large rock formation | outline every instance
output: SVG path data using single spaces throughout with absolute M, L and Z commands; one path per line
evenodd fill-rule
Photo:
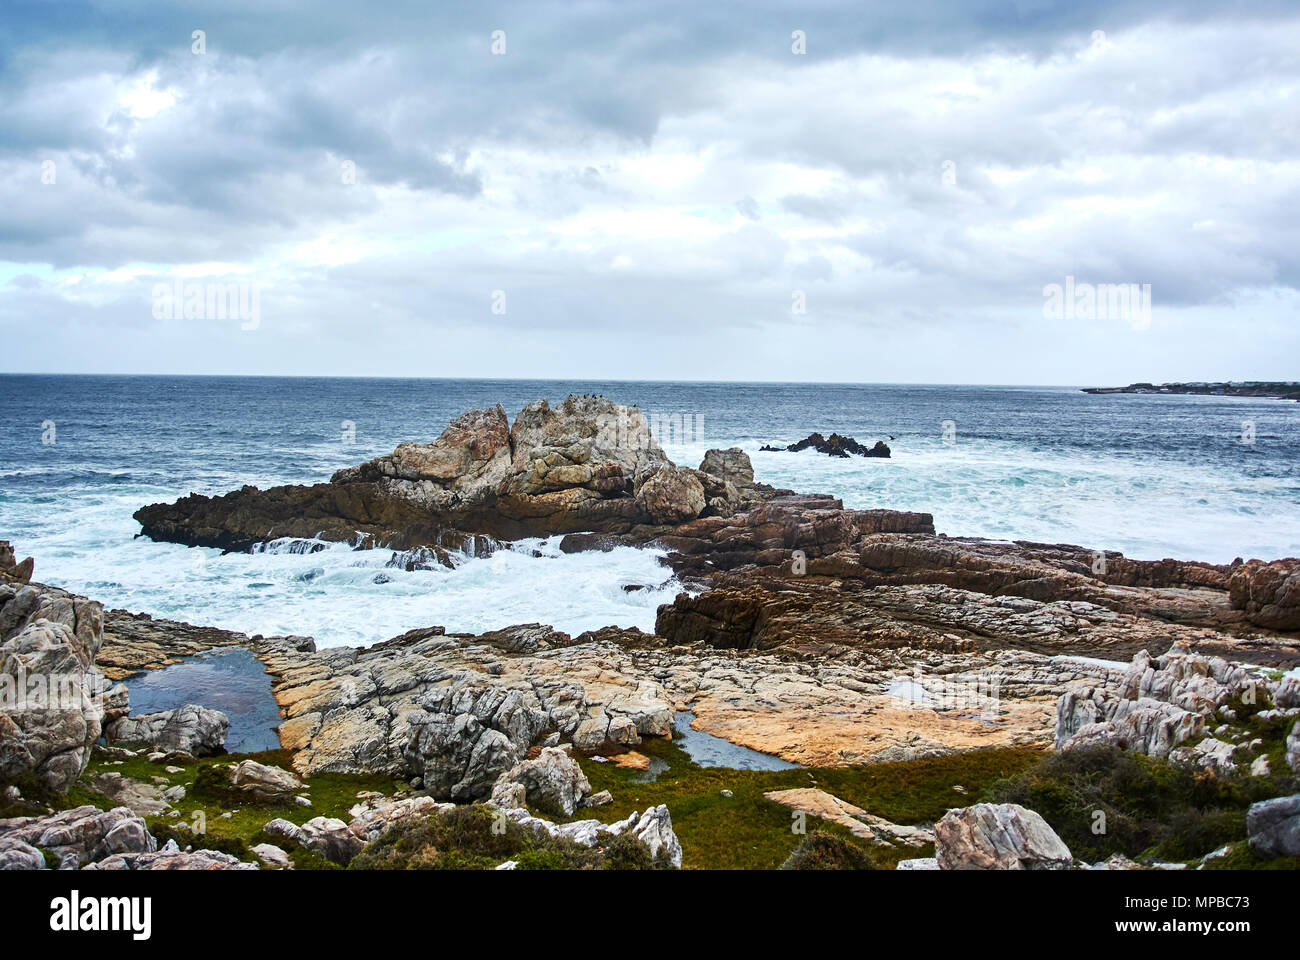
M 581 531 L 622 533 L 690 518 L 705 508 L 700 490 L 669 462 L 652 436 L 645 414 L 601 397 L 570 397 L 554 409 L 544 400 L 528 404 L 510 427 L 503 408 L 470 411 L 455 419 L 432 444 L 403 443 L 390 455 L 338 472 L 329 483 L 258 490 L 250 486 L 217 498 L 192 495 L 172 504 L 154 504 L 135 513 L 145 534 L 156 539 L 242 550 L 271 537 L 315 537 L 346 542 L 361 536 L 400 549 L 424 545 L 454 546 L 457 537 L 478 533 L 507 539 Z
M 62 866 L 73 868 L 117 854 L 136 854 L 151 853 L 157 850 L 157 844 L 141 817 L 125 806 L 104 811 L 92 806 L 81 806 L 49 815 L 21 817 L 0 820 L 0 843 L 20 843 L 49 852 Z
M 127 712 L 126 688 L 109 684 L 94 663 L 103 638 L 103 617 L 101 604 L 43 585 L 4 578 L 0 580 L 0 783 L 65 793 L 85 769 L 104 722 Z
M 1144 650 L 1138 653 L 1119 682 L 1080 686 L 1065 692 L 1057 703 L 1056 749 L 1067 750 L 1103 744 L 1226 770 L 1235 767 L 1236 745 L 1206 735 L 1236 695 L 1261 704 L 1275 698 L 1281 684 L 1267 675 L 1217 657 L 1201 656 L 1176 643 L 1166 654 L 1154 659 Z
M 1276 630 L 1300 630 L 1300 560 L 1291 558 L 1268 563 L 1252 560 L 1234 570 L 1228 582 L 1228 588 L 1233 607 L 1244 611 L 1253 624 Z

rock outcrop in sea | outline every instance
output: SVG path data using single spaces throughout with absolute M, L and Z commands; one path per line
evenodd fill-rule
M 511 426 L 501 408 L 468 412 L 431 444 L 409 444 L 315 486 L 244 490 L 143 508 L 137 515 L 152 537 L 245 550 L 273 536 L 335 539 L 400 550 L 398 563 L 440 562 L 439 550 L 490 551 L 512 537 L 562 533 L 565 552 L 653 544 L 688 588 L 659 609 L 654 633 L 611 626 L 574 636 L 536 622 L 473 635 L 429 625 L 365 648 L 316 648 L 310 637 L 254 637 L 116 611 L 37 583 L 1 548 L 0 637 L 6 675 L 23 668 L 69 679 L 87 694 L 87 709 L 55 723 L 47 713 L 0 714 L 0 780 L 64 790 L 80 776 L 99 733 L 193 756 L 220 750 L 224 729 L 199 703 L 164 716 L 134 717 L 111 681 L 219 646 L 244 645 L 265 664 L 283 719 L 278 735 L 290 770 L 248 759 L 208 770 L 200 786 L 251 803 L 304 803 L 312 777 L 349 773 L 398 778 L 419 793 L 367 798 L 351 815 L 267 822 L 255 859 L 278 869 L 302 855 L 347 864 L 393 830 L 483 803 L 534 835 L 599 847 L 626 833 L 678 865 L 683 857 L 666 808 L 652 808 L 616 822 L 559 821 L 612 802 L 609 793 L 594 794 L 581 763 L 621 759 L 671 737 L 684 710 L 693 729 L 794 764 L 825 767 L 918 760 L 983 748 L 1124 749 L 1227 776 L 1269 777 L 1278 761 L 1300 771 L 1300 648 L 1296 559 L 1211 564 L 1181 560 L 1140 561 L 1082 546 L 944 536 L 927 513 L 846 509 L 838 498 L 776 489 L 758 482 L 743 450 L 709 450 L 697 471 L 668 462 L 640 413 L 601 398 L 571 397 L 561 405 L 529 404 Z M 1059 869 L 1079 866 L 1037 813 L 1012 804 L 961 806 L 934 824 L 893 824 L 819 789 L 770 790 L 768 800 L 837 823 L 875 844 L 936 845 L 936 857 L 914 860 L 906 869 Z M 94 846 L 93 860 L 143 866 L 218 863 L 204 851 L 160 850 L 137 837 L 128 844 Z M 1290 850 L 1292 808 L 1280 803 L 1253 816 L 1261 850 Z M 0 820 L 0 855 L 24 865 L 32 860 L 34 827 Z M 127 806 L 175 803 L 102 774 L 96 783 Z M 1281 733 L 1271 746 L 1250 733 L 1262 723 Z

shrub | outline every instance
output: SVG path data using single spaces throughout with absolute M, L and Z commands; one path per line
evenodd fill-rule
M 814 831 L 803 840 L 781 867 L 782 870 L 871 870 L 876 868 L 873 861 L 864 850 L 841 837 L 825 831 Z

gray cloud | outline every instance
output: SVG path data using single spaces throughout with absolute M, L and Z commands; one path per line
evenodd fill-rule
M 1205 377 L 1292 376 L 1300 268 L 1288 215 L 1300 199 L 1300 128 L 1293 103 L 1300 16 L 1288 2 L 1264 2 L 1227 17 L 1212 3 L 916 2 L 903 5 L 748 3 L 742 11 L 695 3 L 524 3 L 441 11 L 422 1 L 385 4 L 279 3 L 49 3 L 10 0 L 0 18 L 0 325 L 9 369 L 289 372 L 1035 381 Z M 1117 321 L 1064 331 L 1043 318 L 1043 287 L 1072 275 L 1082 282 L 1151 284 L 1157 317 L 1147 330 Z M 219 322 L 157 321 L 150 312 L 153 286 L 178 276 L 212 284 L 237 279 L 261 287 L 266 321 L 256 332 Z M 1236 349 L 1188 348 L 1187 339 L 1232 315 L 1258 333 Z M 891 350 L 890 369 L 864 375 L 860 356 Z M 818 364 L 799 352 L 809 339 L 837 346 Z M 191 53 L 191 30 L 206 31 L 207 53 Z M 807 55 L 791 53 L 791 31 L 806 32 Z M 505 30 L 507 53 L 493 56 L 491 32 Z M 489 310 L 495 290 L 508 294 L 506 314 Z M 806 294 L 809 313 L 791 314 L 794 291 Z

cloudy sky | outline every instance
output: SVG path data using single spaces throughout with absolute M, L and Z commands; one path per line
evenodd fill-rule
M 1299 379 L 1300 7 L 1291 0 L 1252 3 L 935 0 L 794 3 L 609 0 L 448 5 L 428 1 L 226 0 L 215 2 L 5 0 L 0 9 L 0 371 L 1082 384 L 1154 379 Z M 1045 287 L 1128 283 L 1149 286 L 1151 309 L 1045 310 Z M 177 283 L 184 297 L 238 289 L 247 318 L 168 310 Z

